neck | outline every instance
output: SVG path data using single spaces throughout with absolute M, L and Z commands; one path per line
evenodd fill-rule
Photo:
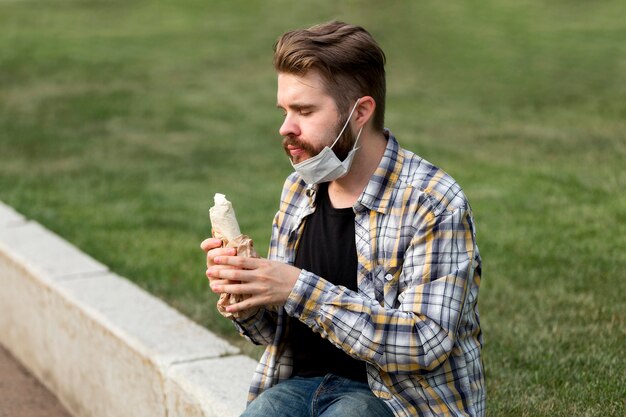
M 387 140 L 382 132 L 373 132 L 369 131 L 363 131 L 359 143 L 359 149 L 356 154 L 350 170 L 345 176 L 329 183 L 328 192 L 332 206 L 336 208 L 343 208 L 352 207 L 358 199 L 378 166 L 386 148 Z

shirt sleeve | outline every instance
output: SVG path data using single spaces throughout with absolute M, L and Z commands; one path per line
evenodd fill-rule
M 277 313 L 267 308 L 261 307 L 254 315 L 240 319 L 233 320 L 235 327 L 241 335 L 255 344 L 260 345 L 268 345 L 272 343 L 275 335 L 277 319 Z
M 418 226 L 409 246 L 404 253 L 402 279 L 408 283 L 399 294 L 397 308 L 385 308 L 377 301 L 343 287 L 333 285 L 328 281 L 308 271 L 302 272 L 285 305 L 286 313 L 302 321 L 323 337 L 355 358 L 366 361 L 388 373 L 412 373 L 432 370 L 445 361 L 453 348 L 475 267 L 474 255 L 475 249 L 473 226 L 469 210 L 458 208 L 454 211 L 429 216 Z

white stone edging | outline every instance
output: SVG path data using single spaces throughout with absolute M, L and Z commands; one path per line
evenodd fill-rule
M 42 382 L 52 391 L 75 417 L 159 417 L 225 417 L 238 416 L 245 407 L 248 387 L 256 362 L 229 344 L 124 278 L 109 271 L 107 267 L 33 221 L 29 221 L 10 207 L 0 202 L 0 342 Z

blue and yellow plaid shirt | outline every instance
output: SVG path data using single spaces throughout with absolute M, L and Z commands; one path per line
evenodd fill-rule
M 469 204 L 459 185 L 446 172 L 401 147 L 387 130 L 388 145 L 377 169 L 355 205 L 355 237 L 358 260 L 358 293 L 303 270 L 284 307 L 260 309 L 255 315 L 236 322 L 239 331 L 253 342 L 267 346 L 255 373 L 250 390 L 249 402 L 265 390 L 291 375 L 292 354 L 286 344 L 288 316 L 295 317 L 348 354 L 367 363 L 368 382 L 374 394 L 385 401 L 397 416 L 482 416 L 485 412 L 485 391 L 481 354 L 482 340 L 477 304 L 481 270 L 481 260 L 475 239 L 475 228 Z M 269 258 L 293 264 L 305 218 L 315 210 L 314 201 L 315 187 L 308 187 L 295 172 L 286 180 L 279 209 L 274 221 Z

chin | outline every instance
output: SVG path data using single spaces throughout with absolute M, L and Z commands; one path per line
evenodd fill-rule
M 290 156 L 291 161 L 293 164 L 297 164 L 309 159 L 309 156 L 305 155 L 297 155 L 293 156 Z

